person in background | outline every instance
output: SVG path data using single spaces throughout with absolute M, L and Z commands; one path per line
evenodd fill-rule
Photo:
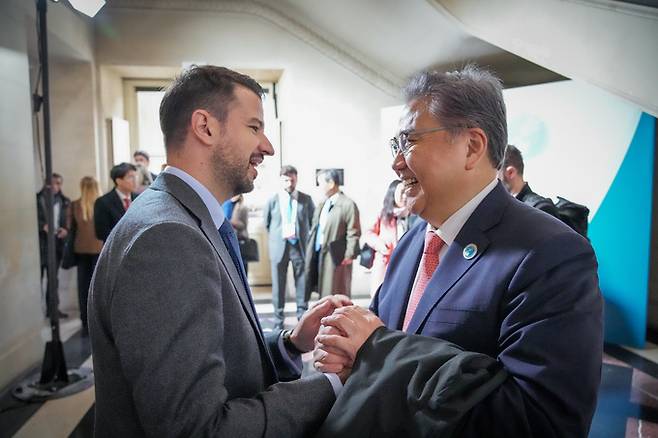
M 317 183 L 325 198 L 315 211 L 309 241 L 307 245 L 305 261 L 306 291 L 307 301 L 313 291 L 317 291 L 320 297 L 335 294 L 351 295 L 352 265 L 353 260 L 360 254 L 359 239 L 361 233 L 359 211 L 356 203 L 345 195 L 340 189 L 340 179 L 338 171 L 334 169 L 320 171 L 317 176 Z
M 297 169 L 290 165 L 284 165 L 280 171 L 282 189 L 269 200 L 265 208 L 265 226 L 269 234 L 269 250 L 272 278 L 272 302 L 274 309 L 275 327 L 282 328 L 284 321 L 284 311 L 288 265 L 292 261 L 296 294 L 297 316 L 298 321 L 308 308 L 308 302 L 305 296 L 304 249 L 306 248 L 315 207 L 311 197 L 296 189 L 297 181 Z
M 147 151 L 140 150 L 136 150 L 133 155 L 134 161 L 137 168 L 138 182 L 137 187 L 135 191 L 138 194 L 142 193 L 156 178 L 158 176 L 149 170 L 150 162 L 150 156 Z
M 56 231 L 55 239 L 56 269 L 58 272 L 61 263 L 64 245 L 70 227 L 67 221 L 70 204 L 70 199 L 62 193 L 63 177 L 57 173 L 52 173 L 52 183 L 54 219 L 54 227 Z M 47 236 L 48 230 L 47 209 L 46 190 L 45 187 L 37 193 L 37 209 L 41 272 L 41 280 L 46 274 L 46 280 L 48 277 L 47 252 Z M 50 317 L 50 311 L 49 304 L 50 300 L 47 286 L 46 293 L 46 317 Z M 66 314 L 57 309 L 60 318 L 68 318 Z M 57 308 L 59 304 L 59 298 L 56 293 L 55 300 Z
M 236 233 L 239 242 L 245 241 L 249 238 L 248 229 L 248 210 L 244 204 L 244 198 L 242 194 L 233 197 L 226 201 L 222 205 L 223 209 L 226 216 L 230 221 Z M 243 254 L 241 254 L 245 272 L 248 276 L 248 263 Z
M 77 263 L 78 300 L 82 325 L 82 336 L 88 336 L 87 311 L 87 305 L 89 288 L 94 269 L 103 245 L 102 241 L 96 238 L 94 223 L 94 203 L 100 196 L 100 190 L 98 182 L 92 176 L 84 176 L 80 182 L 81 197 L 71 204 L 71 228 L 75 230 L 74 251 Z
M 509 192 L 520 201 L 545 212 L 559 219 L 558 211 L 554 203 L 549 199 L 535 193 L 524 179 L 524 163 L 521 151 L 513 145 L 507 145 L 502 165 L 498 172 L 498 177 Z
M 113 167 L 110 172 L 110 176 L 116 187 L 97 199 L 94 205 L 94 223 L 96 235 L 99 240 L 105 241 L 114 227 L 123 216 L 130 205 L 135 198 L 137 168 L 133 164 L 127 163 L 121 163 Z
M 400 180 L 394 180 L 389 185 L 383 203 L 383 207 L 372 227 L 365 232 L 365 241 L 369 246 L 375 250 L 375 258 L 371 272 L 371 296 L 373 296 L 383 281 L 391 255 L 398 241 L 407 231 L 409 222 L 408 220 L 409 210 L 405 205 L 403 191 L 403 186 Z

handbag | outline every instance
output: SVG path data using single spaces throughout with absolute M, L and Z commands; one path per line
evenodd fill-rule
M 247 239 L 239 239 L 239 246 L 242 258 L 248 262 L 259 262 L 259 253 L 257 241 L 248 237 Z
M 62 252 L 61 268 L 65 269 L 69 269 L 77 266 L 77 258 L 74 251 L 74 246 L 77 228 L 75 222 L 73 222 L 71 229 L 65 240 Z
M 368 245 L 369 244 L 364 244 L 361 250 L 360 255 L 360 259 L 359 264 L 367 269 L 371 269 L 374 263 L 375 254 L 375 250 Z

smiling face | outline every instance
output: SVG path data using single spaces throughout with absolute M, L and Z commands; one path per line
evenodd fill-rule
M 408 131 L 410 148 L 405 155 L 399 154 L 395 157 L 392 167 L 403 182 L 404 188 L 402 193 L 412 212 L 431 222 L 441 222 L 447 218 L 446 214 L 451 211 L 458 198 L 457 194 L 466 176 L 468 149 L 467 136 L 462 133 L 452 134 L 445 130 L 432 132 L 421 136 L 414 135 L 413 132 L 427 130 L 443 126 L 429 111 L 424 99 L 411 100 L 406 107 L 401 123 L 401 130 Z
M 254 181 L 258 174 L 257 166 L 262 163 L 265 155 L 273 155 L 274 149 L 264 133 L 264 124 L 262 102 L 259 96 L 252 91 L 242 86 L 235 86 L 235 98 L 231 104 L 226 119 L 223 124 L 216 119 L 212 119 L 212 124 L 217 125 L 221 133 L 216 144 L 211 157 L 213 170 L 216 180 L 227 188 L 232 195 L 250 192 L 254 187 Z

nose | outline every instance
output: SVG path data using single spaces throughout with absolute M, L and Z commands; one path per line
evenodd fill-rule
M 262 136 L 262 140 L 259 146 L 259 150 L 265 155 L 271 156 L 274 155 L 274 149 L 271 143 L 265 134 L 263 132 Z
M 397 173 L 398 173 L 407 167 L 406 162 L 402 153 L 398 153 L 394 158 L 391 166 L 393 170 Z

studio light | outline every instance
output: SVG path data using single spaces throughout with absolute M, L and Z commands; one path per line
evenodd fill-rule
M 97 13 L 103 6 L 105 4 L 105 0 L 69 0 L 69 2 L 74 9 L 90 17 L 94 17 Z

